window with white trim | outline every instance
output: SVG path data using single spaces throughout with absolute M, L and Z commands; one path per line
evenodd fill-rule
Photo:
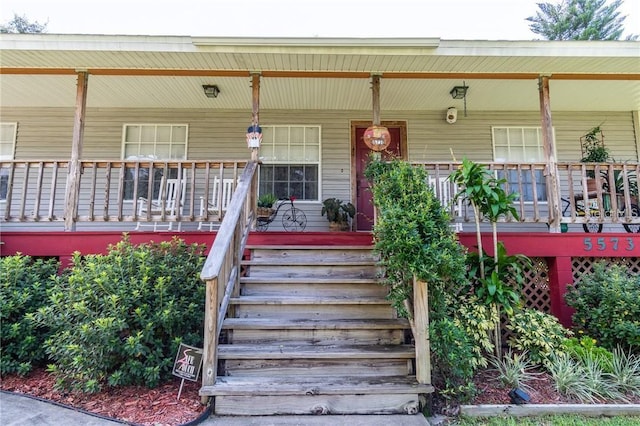
M 260 155 L 263 162 L 260 169 L 260 194 L 272 193 L 279 198 L 284 198 L 292 196 L 299 200 L 318 201 L 319 197 L 321 130 L 320 126 L 294 125 L 279 125 L 277 126 L 261 126 L 263 134 Z
M 542 135 L 542 129 L 538 127 L 492 127 L 492 132 L 494 155 L 494 162 L 536 163 L 545 162 L 544 149 Z M 530 171 L 526 170 L 521 177 L 522 183 L 522 197 L 525 202 L 533 202 L 533 184 Z M 537 201 L 546 201 L 546 182 L 541 170 L 536 170 L 535 173 Z M 506 173 L 502 172 L 497 173 L 499 178 L 505 177 L 512 191 L 520 191 L 518 170 L 511 170 Z
M 156 161 L 177 160 L 186 160 L 188 133 L 188 124 L 167 124 L 123 124 L 122 158 L 126 160 L 152 160 Z M 147 169 L 139 169 L 137 197 L 146 197 L 148 193 L 149 178 Z M 124 185 L 124 200 L 133 200 L 134 176 L 134 169 L 129 168 L 126 173 Z M 163 171 L 158 169 L 154 173 L 154 187 L 153 194 L 154 198 L 158 196 Z M 177 169 L 171 169 L 167 178 L 177 178 Z
M 17 123 L 10 123 L 4 122 L 0 124 L 0 160 L 13 160 L 14 158 L 17 129 Z M 6 201 L 8 189 L 8 171 L 5 169 L 0 169 L 0 201 Z

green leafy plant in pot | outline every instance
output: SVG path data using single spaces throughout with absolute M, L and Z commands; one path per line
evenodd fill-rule
M 596 126 L 589 130 L 585 135 L 580 138 L 582 157 L 580 161 L 584 163 L 598 163 L 607 162 L 610 158 L 610 154 L 604 143 L 604 138 L 600 126 Z M 587 177 L 592 180 L 588 183 L 589 187 L 589 191 L 595 191 L 595 172 L 592 170 L 587 170 Z
M 349 229 L 351 221 L 355 215 L 355 208 L 353 204 L 349 202 L 344 202 L 337 198 L 328 198 L 323 201 L 323 205 L 321 213 L 324 217 L 326 215 L 329 225 L 330 230 L 336 230 L 345 231 Z
M 277 200 L 276 196 L 271 193 L 261 195 L 258 199 L 257 206 L 257 217 L 266 217 L 270 216 L 273 211 L 273 205 Z

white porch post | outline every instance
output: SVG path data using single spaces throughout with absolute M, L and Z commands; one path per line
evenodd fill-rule
M 64 215 L 65 231 L 76 231 L 76 219 L 78 208 L 78 203 L 80 184 L 80 160 L 82 153 L 82 148 L 88 84 L 88 72 L 82 71 L 77 73 L 77 89 L 71 154 L 66 185 L 65 196 L 66 197 Z
M 561 216 L 559 198 L 560 190 L 558 178 L 557 161 L 555 153 L 555 143 L 553 137 L 553 129 L 551 113 L 549 89 L 549 76 L 539 76 L 540 109 L 544 150 L 547 166 L 547 198 L 550 216 L 549 228 L 551 233 L 561 233 L 561 226 L 560 222 Z

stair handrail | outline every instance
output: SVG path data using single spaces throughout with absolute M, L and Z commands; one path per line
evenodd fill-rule
M 243 171 L 206 260 L 200 276 L 206 285 L 206 290 L 202 379 L 203 386 L 209 386 L 215 384 L 217 373 L 217 348 L 223 320 L 226 315 L 230 299 L 238 290 L 240 272 L 240 264 L 250 231 L 253 226 L 255 216 L 258 169 L 258 162 L 249 162 Z

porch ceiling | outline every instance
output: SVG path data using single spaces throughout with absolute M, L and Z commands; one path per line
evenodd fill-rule
M 450 106 L 463 107 L 462 100 L 453 100 L 449 94 L 452 87 L 465 81 L 469 88 L 466 107 L 470 110 L 538 110 L 537 75 L 551 75 L 551 104 L 553 110 L 577 111 L 586 110 L 627 111 L 640 109 L 640 42 L 512 42 L 446 41 L 435 39 L 263 39 L 115 36 L 4 35 L 0 36 L 1 57 L 0 100 L 2 106 L 73 106 L 75 102 L 75 70 L 87 70 L 92 74 L 89 79 L 88 107 L 105 107 L 251 109 L 250 72 L 261 72 L 260 108 L 265 109 L 328 109 L 371 110 L 370 73 L 381 73 L 381 110 L 386 111 L 445 109 Z M 216 99 L 205 98 L 202 84 L 217 84 L 222 92 Z

